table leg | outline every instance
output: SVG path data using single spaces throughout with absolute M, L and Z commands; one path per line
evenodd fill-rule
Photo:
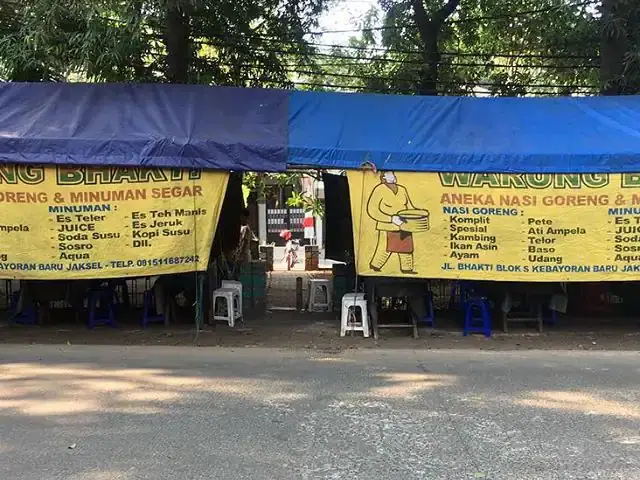
M 538 302 L 537 310 L 538 320 L 538 332 L 542 334 L 543 328 L 543 312 L 542 303 Z
M 369 316 L 371 319 L 371 324 L 374 338 L 377 342 L 378 338 L 378 317 L 377 304 L 375 300 L 368 300 L 367 305 L 369 312 Z

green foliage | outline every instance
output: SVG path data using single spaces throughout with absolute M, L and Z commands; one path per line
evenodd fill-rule
M 290 196 L 286 201 L 287 206 L 295 208 L 303 208 L 305 212 L 311 212 L 315 216 L 324 217 L 324 203 L 311 195 L 307 192 L 300 192 L 302 176 L 310 176 L 317 179 L 317 172 L 313 171 L 298 171 L 290 173 L 273 173 L 263 174 L 252 172 L 248 172 L 243 175 L 243 187 L 247 192 L 256 194 L 258 198 L 270 198 L 276 194 L 278 194 L 283 187 L 292 187 L 292 192 Z
M 254 87 L 292 87 L 297 84 L 319 90 L 336 90 L 330 85 L 341 85 L 347 90 L 408 94 L 424 91 L 425 74 L 435 74 L 432 79 L 439 94 L 473 94 L 481 86 L 491 95 L 595 93 L 600 83 L 605 93 L 635 93 L 640 91 L 640 2 L 636 0 L 602 0 L 602 15 L 597 2 L 569 0 L 379 0 L 380 10 L 372 9 L 362 20 L 362 34 L 349 40 L 349 48 L 337 47 L 319 56 L 305 40 L 330 0 L 242 0 L 222 0 L 215 2 L 203 0 L 0 0 L 0 79 L 14 81 L 88 81 L 183 82 Z M 435 43 L 430 41 L 416 9 L 421 5 L 429 28 L 435 27 Z
M 296 208 L 302 208 L 306 212 L 310 212 L 317 217 L 324 217 L 325 210 L 324 207 L 324 203 L 320 200 L 312 197 L 311 195 L 304 193 L 293 192 L 286 202 L 288 206 Z
M 143 66 L 148 44 L 142 28 L 142 14 L 134 9 L 132 4 L 114 1 L 44 0 L 0 1 L 0 31 L 2 35 L 0 42 L 0 73 L 8 80 L 34 81 L 47 80 L 59 81 L 71 78 L 81 78 L 114 81 L 137 79 L 144 81 L 150 79 L 141 72 L 136 72 L 136 66 Z
M 294 190 L 300 186 L 300 181 L 302 173 L 267 173 L 245 172 L 243 175 L 243 186 L 251 193 L 255 193 L 260 198 L 267 198 L 284 187 L 288 186 L 293 187 Z
M 200 0 L 0 0 L 0 75 L 8 80 L 38 81 L 43 80 L 134 81 L 144 82 L 173 81 L 170 69 L 177 67 L 185 71 L 179 73 L 187 82 L 252 87 L 287 83 L 288 75 L 283 65 L 291 56 L 306 59 L 310 51 L 303 39 L 304 34 L 316 26 L 318 17 L 325 5 L 325 0 L 284 0 L 273 2 L 258 0 L 223 0 L 215 2 Z
M 593 7 L 563 0 L 541 0 L 533 3 L 528 0 L 465 0 L 447 19 L 439 30 L 437 44 L 439 52 L 437 89 L 439 94 L 471 95 L 480 85 L 493 95 L 524 95 L 532 93 L 568 94 L 572 92 L 597 94 L 599 42 L 599 20 Z M 425 45 L 416 26 L 416 16 L 410 1 L 379 0 L 383 16 L 382 20 L 372 13 L 363 19 L 363 34 L 351 40 L 349 45 L 358 49 L 344 49 L 334 52 L 354 59 L 339 59 L 320 76 L 312 77 L 314 81 L 332 81 L 361 90 L 385 93 L 414 94 L 418 92 L 423 71 Z M 422 0 L 426 12 L 432 15 L 446 3 L 442 0 Z M 372 32 L 381 22 L 385 27 L 380 33 L 379 40 L 384 48 L 376 48 L 376 39 Z M 559 85 L 551 89 L 545 85 Z M 517 12 L 529 12 L 521 16 Z
M 603 94 L 635 94 L 640 93 L 640 2 L 636 0 L 603 0 L 601 9 L 602 15 L 601 33 L 602 43 L 601 47 L 602 59 L 601 78 Z

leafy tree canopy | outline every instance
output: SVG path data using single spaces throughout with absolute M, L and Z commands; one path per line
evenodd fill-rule
M 599 16 L 593 2 L 569 2 L 565 0 L 543 0 L 532 3 L 526 0 L 380 0 L 380 9 L 372 11 L 363 21 L 361 35 L 352 38 L 348 47 L 336 49 L 332 52 L 338 58 L 334 65 L 314 78 L 321 83 L 334 82 L 363 91 L 435 94 L 471 94 L 480 87 L 489 94 L 499 95 L 596 93 L 598 84 Z
M 202 0 L 0 0 L 0 73 L 6 80 L 27 81 L 80 79 L 94 81 L 180 82 L 246 86 L 268 86 L 270 82 L 285 83 L 289 80 L 282 63 L 289 57 L 306 58 L 309 51 L 303 39 L 304 34 L 316 25 L 318 16 L 325 7 L 325 0 L 221 0 L 214 2 Z

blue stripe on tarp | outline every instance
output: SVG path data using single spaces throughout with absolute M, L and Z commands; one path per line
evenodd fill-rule
M 302 92 L 295 92 L 291 94 L 289 110 L 289 164 L 331 168 L 357 168 L 366 160 L 371 160 L 380 170 L 521 173 L 615 173 L 640 171 L 640 96 L 572 98 L 506 98 L 430 97 Z
M 226 88 L 191 85 L 134 84 L 5 83 L 0 86 L 0 163 L 75 164 L 106 166 L 142 166 L 265 171 L 282 171 L 286 169 L 287 149 L 287 115 L 288 93 L 283 91 Z

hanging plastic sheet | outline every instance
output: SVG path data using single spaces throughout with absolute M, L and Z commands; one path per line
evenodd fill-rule
M 286 167 L 287 123 L 287 107 L 288 93 L 282 91 L 212 87 L 194 85 L 128 84 L 7 83 L 0 85 L 0 161 L 7 163 L 46 164 L 68 164 L 106 166 L 191 168 L 245 171 L 283 171 Z
M 0 277 L 14 279 L 81 279 L 127 277 L 171 274 L 206 270 L 229 175 L 225 172 L 170 169 L 115 169 L 113 176 L 108 176 L 109 169 L 88 169 L 77 167 L 32 166 L 12 165 L 0 169 L 0 215 L 3 220 L 0 226 L 5 249 L 0 256 Z
M 534 173 L 620 173 L 638 171 L 640 158 L 640 96 L 572 98 L 503 98 L 431 97 L 303 92 L 293 92 L 291 96 L 289 110 L 289 164 L 328 168 L 358 169 L 364 161 L 371 161 L 379 170 L 453 172 Z

